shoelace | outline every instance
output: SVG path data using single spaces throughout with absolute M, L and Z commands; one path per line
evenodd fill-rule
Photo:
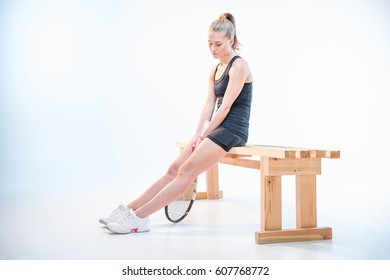
M 123 212 L 123 208 L 122 205 L 120 205 L 111 213 L 110 217 L 112 217 L 120 213 L 121 212 Z
M 129 210 L 130 211 L 125 211 L 124 215 L 119 219 L 118 223 L 122 223 L 127 220 L 136 220 L 136 219 L 133 212 Z

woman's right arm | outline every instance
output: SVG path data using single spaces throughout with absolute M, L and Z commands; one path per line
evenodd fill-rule
M 192 146 L 195 147 L 204 128 L 206 121 L 210 121 L 214 112 L 216 100 L 216 97 L 214 93 L 214 76 L 215 68 L 213 68 L 210 73 L 209 78 L 208 88 L 208 92 L 205 103 L 201 112 L 198 123 L 196 131 L 192 140 Z

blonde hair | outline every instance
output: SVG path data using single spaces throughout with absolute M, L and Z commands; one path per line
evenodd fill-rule
M 240 49 L 240 44 L 237 39 L 235 20 L 232 14 L 228 13 L 224 13 L 220 15 L 220 16 L 217 20 L 213 21 L 210 26 L 210 30 L 212 30 L 216 32 L 225 32 L 225 36 L 229 38 L 233 37 L 234 41 L 232 47 L 233 51 L 236 52 Z

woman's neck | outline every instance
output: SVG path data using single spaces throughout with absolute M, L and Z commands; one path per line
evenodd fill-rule
M 225 65 L 229 63 L 231 59 L 236 55 L 232 52 L 233 53 L 230 53 L 220 58 L 220 63 L 221 65 Z

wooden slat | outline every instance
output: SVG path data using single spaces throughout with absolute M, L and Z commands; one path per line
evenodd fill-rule
M 262 146 L 254 145 L 246 145 L 248 146 L 240 147 L 236 147 L 232 148 L 229 152 L 232 153 L 243 154 L 255 156 L 263 156 L 267 157 L 284 158 L 296 158 L 297 152 L 296 150 L 287 149 L 279 147 Z
M 311 153 L 311 157 L 316 158 L 325 158 L 326 156 L 326 151 L 324 150 L 313 150 Z
M 312 152 L 312 150 L 300 150 L 299 153 L 299 158 L 311 158 Z
M 250 145 L 249 145 L 242 147 L 236 147 L 232 148 L 229 152 L 231 153 L 250 154 L 248 155 L 280 158 L 340 158 L 340 151 L 336 150 L 322 150 L 306 148 L 283 147 L 275 146 Z
M 327 151 L 326 154 L 326 158 L 340 158 L 340 151 Z
M 253 157 L 250 155 L 240 154 L 236 154 L 228 153 L 225 155 L 225 158 L 233 158 L 248 157 Z
M 312 153 L 311 157 L 314 158 L 340 158 L 340 151 L 332 150 L 314 150 L 310 153 Z
M 258 160 L 254 160 L 238 158 L 225 158 L 219 161 L 220 163 L 232 165 L 242 167 L 256 169 L 260 170 L 260 161 Z
M 256 232 L 255 239 L 257 244 L 265 244 L 287 242 L 293 242 L 304 241 L 319 240 L 332 239 L 332 228 L 328 227 L 321 227 L 323 228 L 294 229 L 288 230 L 264 231 Z
M 305 148 L 289 147 L 276 146 L 258 145 L 248 145 L 241 147 L 235 147 L 231 149 L 227 155 L 229 157 L 233 157 L 233 155 L 238 155 L 238 157 L 249 156 L 258 156 L 278 158 L 340 158 L 340 151 L 336 150 L 322 150 Z M 178 142 L 176 145 L 179 147 L 185 147 L 185 142 Z

